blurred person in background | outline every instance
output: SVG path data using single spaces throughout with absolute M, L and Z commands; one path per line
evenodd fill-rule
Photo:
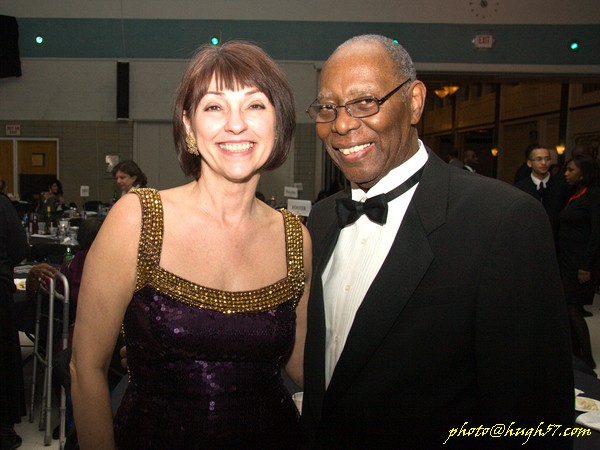
M 115 179 L 115 182 L 122 196 L 129 192 L 132 188 L 142 188 L 147 186 L 147 177 L 137 164 L 132 160 L 126 160 L 116 164 L 112 171 L 112 174 Z
M 471 172 L 475 172 L 479 164 L 479 159 L 476 150 L 468 149 L 463 152 L 463 169 L 467 170 Z
M 556 237 L 558 215 L 564 204 L 562 192 L 563 179 L 551 175 L 550 171 L 552 160 L 549 149 L 543 146 L 532 146 L 528 147 L 527 160 L 527 165 L 530 170 L 529 176 L 524 177 L 515 183 L 516 187 L 532 196 L 542 203 L 549 217 L 553 231 L 554 236 Z
M 447 150 L 448 163 L 460 169 L 464 169 L 464 164 L 459 158 L 459 153 L 457 148 L 453 147 Z
M 596 288 L 598 261 L 600 250 L 600 191 L 597 186 L 598 176 L 598 167 L 594 158 L 586 154 L 578 154 L 566 162 L 565 182 L 572 187 L 571 196 L 566 205 L 558 215 L 558 257 L 562 281 L 566 299 L 572 338 L 573 354 L 582 360 L 593 369 L 596 365 L 592 353 L 589 330 L 583 315 L 583 305 L 588 305 L 593 303 Z
M 47 212 L 47 208 L 50 207 L 50 212 L 53 213 L 62 212 L 64 207 L 64 200 L 62 183 L 57 178 L 48 182 L 48 190 L 41 193 L 37 211 L 40 214 L 44 214 Z
M 0 192 L 0 446 L 2 450 L 19 448 L 23 440 L 14 432 L 14 424 L 20 422 L 22 416 L 26 413 L 24 393 L 24 387 L 19 337 L 15 322 L 14 311 L 13 294 L 15 290 L 14 277 L 14 266 L 26 258 L 28 251 L 26 236 L 19 217 L 10 199 Z

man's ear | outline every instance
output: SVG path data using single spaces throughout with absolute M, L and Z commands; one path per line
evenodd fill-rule
M 426 88 L 424 84 L 419 80 L 415 80 L 412 84 L 410 89 L 411 123 L 412 125 L 416 125 L 419 121 L 423 112 L 426 94 Z

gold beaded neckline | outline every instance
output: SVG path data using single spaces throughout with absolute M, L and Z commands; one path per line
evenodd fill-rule
M 140 188 L 133 191 L 140 199 L 142 210 L 142 225 L 137 260 L 136 292 L 148 285 L 159 292 L 185 304 L 195 307 L 213 310 L 227 314 L 269 310 L 285 302 L 292 300 L 295 308 L 304 291 L 304 279 L 302 230 L 300 221 L 296 215 L 284 209 L 280 210 L 284 220 L 288 265 L 287 276 L 271 285 L 256 290 L 232 292 L 213 289 L 201 286 L 184 279 L 163 269 L 159 265 L 164 232 L 162 202 L 158 191 L 150 188 Z

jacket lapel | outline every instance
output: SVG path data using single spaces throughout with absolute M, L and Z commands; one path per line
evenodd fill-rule
M 307 334 L 305 348 L 305 372 L 311 376 L 305 376 L 305 390 L 311 392 L 311 399 L 305 398 L 303 408 L 310 408 L 311 416 L 319 420 L 321 416 L 321 410 L 325 393 L 325 349 L 326 327 L 321 276 L 330 258 L 339 237 L 340 229 L 337 224 L 337 216 L 335 212 L 335 198 L 349 197 L 349 192 L 345 191 L 322 200 L 323 204 L 319 206 L 325 210 L 314 222 L 309 218 L 308 227 L 312 237 L 313 259 L 313 268 L 310 299 L 308 305 Z
M 426 272 L 434 257 L 428 241 L 428 234 L 444 222 L 447 199 L 448 173 L 444 163 L 431 153 L 421 180 L 406 213 L 397 235 L 381 269 L 374 280 L 357 312 L 352 327 L 324 398 L 324 414 L 348 388 L 394 324 Z

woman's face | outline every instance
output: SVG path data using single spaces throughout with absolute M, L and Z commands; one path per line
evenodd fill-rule
M 219 89 L 213 77 L 207 92 L 196 107 L 193 117 L 184 116 L 186 131 L 194 136 L 203 161 L 201 170 L 211 172 L 233 182 L 244 182 L 257 175 L 268 159 L 274 148 L 276 124 L 276 115 L 274 107 L 264 93 L 253 87 L 246 87 L 235 90 Z
M 49 191 L 53 194 L 57 194 L 59 189 L 57 183 L 54 183 L 50 185 L 50 187 Z
M 136 176 L 131 176 L 121 171 L 117 171 L 115 175 L 115 181 L 118 187 L 121 192 L 125 192 L 129 191 L 134 184 L 137 178 Z
M 565 171 L 565 179 L 568 185 L 578 185 L 581 180 L 582 175 L 581 171 L 573 161 L 570 161 L 567 165 Z

